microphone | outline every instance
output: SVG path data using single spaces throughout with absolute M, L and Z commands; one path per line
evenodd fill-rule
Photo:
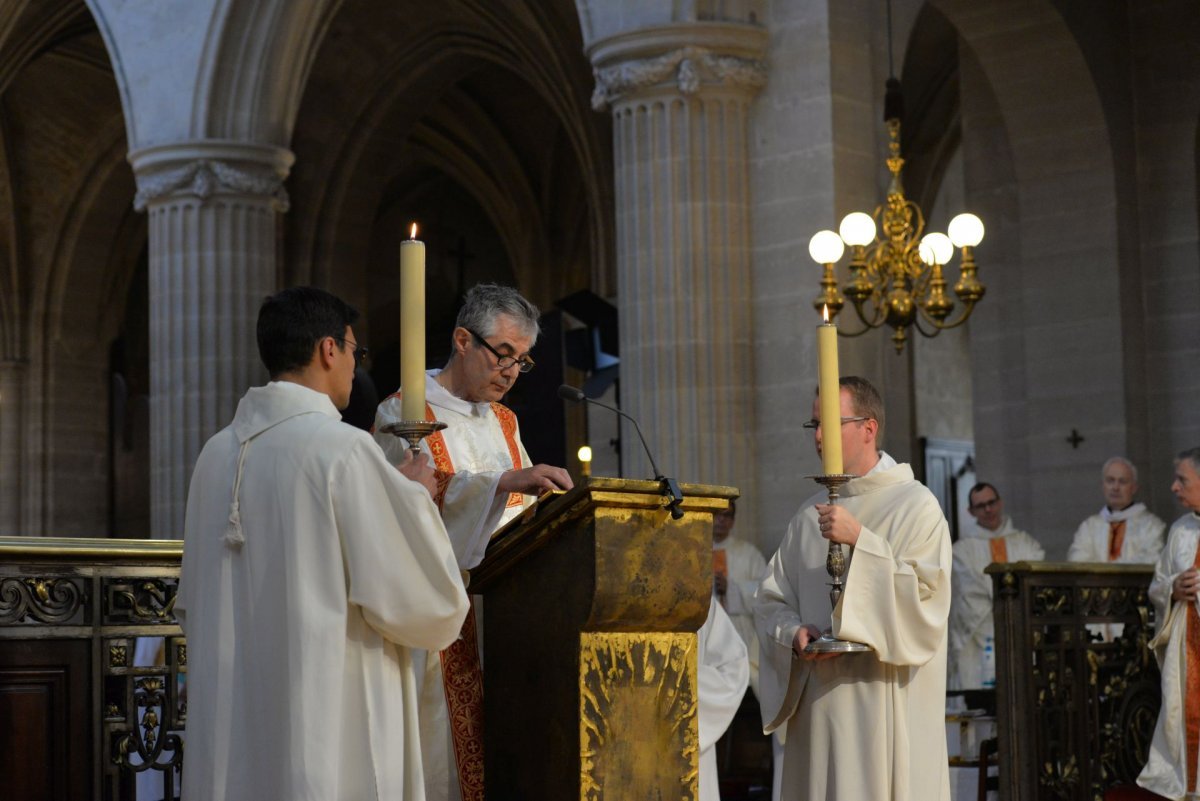
M 648 459 L 655 474 L 654 480 L 660 482 L 663 494 L 671 499 L 668 506 L 672 519 L 682 519 L 683 513 L 679 506 L 683 499 L 682 494 L 677 482 L 673 479 L 662 475 L 658 469 L 652 454 L 636 420 L 630 415 L 615 407 L 587 397 L 581 389 L 564 384 L 558 388 L 557 395 L 564 400 L 577 403 L 581 402 L 595 405 L 613 412 L 619 416 L 628 420 L 633 426 L 640 440 Z

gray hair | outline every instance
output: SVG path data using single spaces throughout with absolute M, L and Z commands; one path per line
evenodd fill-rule
M 1128 459 L 1122 456 L 1114 456 L 1106 460 L 1102 467 L 1102 478 L 1109 467 L 1114 464 L 1119 463 L 1126 465 L 1130 470 L 1132 474 L 1132 478 L 1135 485 L 1138 481 L 1138 471 L 1136 466 Z
M 1176 457 L 1176 463 L 1186 460 L 1191 462 L 1193 470 L 1200 472 L 1200 447 L 1195 447 L 1181 451 Z
M 537 307 L 520 295 L 515 288 L 484 282 L 473 287 L 466 294 L 465 299 L 456 319 L 456 326 L 471 330 L 486 338 L 495 334 L 497 316 L 504 315 L 512 319 L 531 340 L 531 348 L 540 333 L 539 319 L 540 313 Z

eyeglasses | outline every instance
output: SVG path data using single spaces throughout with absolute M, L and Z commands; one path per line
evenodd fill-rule
M 336 336 L 330 337 L 336 341 L 341 342 L 343 346 L 348 345 L 352 347 L 356 365 L 361 365 L 367 357 L 369 353 L 368 348 L 359 346 L 358 343 L 343 337 Z
M 500 370 L 505 370 L 514 365 L 518 365 L 519 372 L 523 373 L 527 373 L 534 369 L 535 363 L 528 355 L 521 357 L 517 357 L 500 353 L 492 346 L 480 335 L 473 330 L 469 329 L 464 329 L 468 331 L 477 342 L 493 354 L 497 359 L 497 368 Z
M 994 498 L 989 500 L 970 505 L 968 510 L 989 510 L 995 507 L 1000 502 L 1000 498 Z
M 859 422 L 874 419 L 866 416 L 855 416 L 853 417 L 841 417 L 840 421 L 842 425 L 852 422 Z M 802 424 L 802 428 L 814 431 L 821 425 L 820 421 L 816 419 L 812 419 Z

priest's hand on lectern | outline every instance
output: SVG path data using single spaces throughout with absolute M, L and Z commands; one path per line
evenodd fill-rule
M 539 464 L 525 469 L 507 471 L 503 473 L 497 488 L 497 495 L 516 492 L 528 495 L 539 495 L 545 491 L 573 489 L 573 482 L 566 469 L 544 464 Z

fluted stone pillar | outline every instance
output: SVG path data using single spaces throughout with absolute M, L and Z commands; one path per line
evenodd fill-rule
M 728 484 L 751 490 L 754 478 L 751 447 L 754 422 L 747 121 L 749 105 L 766 80 L 766 31 L 753 25 L 693 22 L 631 31 L 594 42 L 587 50 L 596 71 L 595 108 L 611 107 L 613 117 L 622 408 L 640 420 L 662 471 L 681 480 Z M 650 469 L 630 431 L 625 432 L 622 457 L 625 476 L 647 475 Z
M 238 400 L 250 386 L 264 383 L 267 377 L 257 354 L 255 323 L 261 300 L 277 288 L 277 218 L 288 206 L 282 184 L 294 157 L 286 149 L 246 143 L 200 142 L 151 147 L 129 154 L 139 184 L 135 206 L 149 212 L 149 273 L 151 409 L 151 536 L 181 538 L 188 485 L 195 460 L 206 439 L 230 421 Z
M 0 534 L 9 536 L 28 533 L 21 528 L 27 521 L 22 520 L 24 476 L 36 472 L 22 465 L 23 437 L 28 423 L 23 417 L 23 403 L 25 384 L 28 373 L 28 363 L 22 360 L 0 360 Z

